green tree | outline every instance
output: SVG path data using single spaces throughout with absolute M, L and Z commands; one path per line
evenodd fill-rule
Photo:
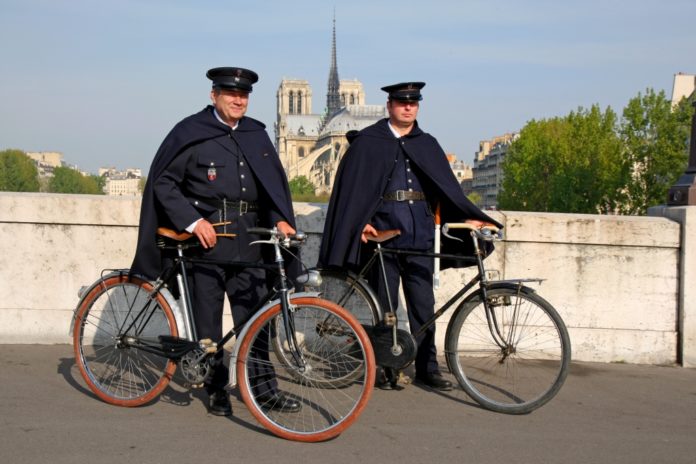
M 504 177 L 498 201 L 500 208 L 528 211 L 567 212 L 578 213 L 604 213 L 614 211 L 621 200 L 621 191 L 625 175 L 625 167 L 621 160 L 621 144 L 616 132 L 617 117 L 611 108 L 601 111 L 596 104 L 588 110 L 581 108 L 567 116 L 528 122 L 521 131 L 518 139 L 512 143 L 503 165 Z
M 96 186 L 98 191 L 97 193 L 100 194 L 104 194 L 104 190 L 106 183 L 106 177 L 103 176 L 93 175 L 88 176 L 93 180 Z
M 626 200 L 620 211 L 626 214 L 644 214 L 649 206 L 665 203 L 669 189 L 684 171 L 688 163 L 688 149 L 687 142 L 690 131 L 693 108 L 685 98 L 673 109 L 670 101 L 666 97 L 664 91 L 657 93 L 651 89 L 647 89 L 645 94 L 641 94 L 630 100 L 624 110 L 620 132 L 623 145 L 626 168 L 631 174 L 625 190 Z
M 38 192 L 40 188 L 38 177 L 38 172 L 35 164 L 23 151 L 14 149 L 0 151 L 0 191 L 25 192 Z
M 49 191 L 55 193 L 91 194 L 103 194 L 103 190 L 100 189 L 98 182 L 95 178 L 97 176 L 85 176 L 73 169 L 65 167 L 59 167 L 54 169 L 54 174 L 49 183 Z
M 478 206 L 479 206 L 482 199 L 481 195 L 477 192 L 472 192 L 467 195 L 468 199 L 473 203 Z
M 289 185 L 290 191 L 293 196 L 298 195 L 313 195 L 315 191 L 315 186 L 309 180 L 306 176 L 298 176 L 289 181 Z

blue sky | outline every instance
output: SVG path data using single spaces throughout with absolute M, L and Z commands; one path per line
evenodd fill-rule
M 162 139 L 176 122 L 208 105 L 209 81 L 204 77 L 207 69 L 218 66 L 241 66 L 255 70 L 261 77 L 252 94 L 248 115 L 263 121 L 272 140 L 276 91 L 282 77 L 308 79 L 313 89 L 313 112 L 323 110 L 330 60 L 332 16 L 336 10 L 339 77 L 363 81 L 368 104 L 384 104 L 385 96 L 380 86 L 413 79 L 427 82 L 418 122 L 439 140 L 444 149 L 471 163 L 480 140 L 520 129 L 529 120 L 564 115 L 580 106 L 609 106 L 620 113 L 628 100 L 649 87 L 671 94 L 674 73 L 696 74 L 696 2 L 692 0 L 515 1 L 511 0 L 352 1 L 345 2 L 269 0 L 235 1 L 120 0 L 116 1 L 0 0 L 0 148 L 63 152 L 66 161 L 94 173 L 100 166 L 137 167 L 146 171 Z

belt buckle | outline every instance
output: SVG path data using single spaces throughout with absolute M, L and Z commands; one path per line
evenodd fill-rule
M 397 201 L 401 202 L 406 200 L 406 191 L 402 190 L 397 190 L 396 193 L 396 201 Z
M 244 201 L 245 200 L 240 200 L 239 203 L 239 214 L 242 215 L 246 214 L 248 211 L 248 202 Z

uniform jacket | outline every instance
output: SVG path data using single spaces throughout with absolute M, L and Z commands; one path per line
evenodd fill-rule
M 466 198 L 449 165 L 444 152 L 434 137 L 421 131 L 416 122 L 410 134 L 397 139 L 388 126 L 388 119 L 383 119 L 359 132 L 352 140 L 350 146 L 339 165 L 326 218 L 318 265 L 325 267 L 340 266 L 357 267 L 361 262 L 361 245 L 360 236 L 364 225 L 368 224 L 380 205 L 400 146 L 419 171 L 419 178 L 428 200 L 432 204 L 440 203 L 442 223 L 451 222 L 462 222 L 467 219 L 476 219 L 503 226 L 484 213 Z M 442 238 L 442 253 L 469 255 L 472 253 L 470 239 L 466 238 L 464 243 Z M 442 268 L 467 266 L 471 263 L 455 260 L 442 260 Z
M 162 225 L 173 226 L 172 218 L 165 217 L 163 209 L 155 197 L 153 184 L 162 174 L 170 163 L 189 148 L 208 140 L 229 135 L 231 128 L 217 120 L 213 112 L 213 106 L 208 106 L 200 112 L 186 118 L 177 124 L 165 138 L 153 160 L 143 194 L 140 218 L 140 226 L 135 257 L 131 267 L 131 272 L 154 280 L 161 270 L 161 252 L 156 246 L 156 228 Z M 262 123 L 251 118 L 243 117 L 233 135 L 258 182 L 258 187 L 263 190 L 265 195 L 279 214 L 295 228 L 295 223 L 288 183 L 279 159 Z M 189 225 L 192 221 L 184 225 L 179 220 L 175 228 L 180 230 Z M 272 223 L 264 225 L 270 227 Z

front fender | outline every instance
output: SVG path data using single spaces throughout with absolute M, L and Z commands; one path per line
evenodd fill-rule
M 252 316 L 243 327 L 241 332 L 237 335 L 235 343 L 232 350 L 228 367 L 229 367 L 229 380 L 228 387 L 232 388 L 237 385 L 236 364 L 238 358 L 238 354 L 241 342 L 247 334 L 250 327 L 261 315 L 274 306 L 280 303 L 280 299 L 275 299 L 267 303 Z M 300 292 L 298 293 L 293 293 L 290 297 L 290 304 L 294 300 L 298 298 L 312 297 L 315 298 L 319 297 L 319 292 Z

